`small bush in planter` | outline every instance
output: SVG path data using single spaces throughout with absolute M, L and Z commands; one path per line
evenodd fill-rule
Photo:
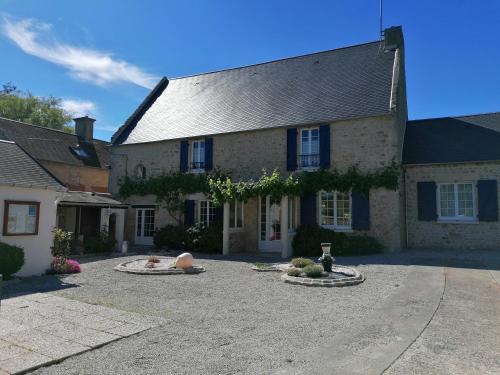
M 0 274 L 2 274 L 4 279 L 8 279 L 17 272 L 21 269 L 24 264 L 25 260 L 24 255 L 24 250 L 19 247 L 3 243 L 0 242 Z
M 291 262 L 294 267 L 299 268 L 303 268 L 309 265 L 311 265 L 315 263 L 311 260 L 306 258 L 293 258 Z
M 152 255 L 147 258 L 147 262 L 150 263 L 160 263 L 160 259 L 156 256 Z
M 287 270 L 287 274 L 288 276 L 299 277 L 301 276 L 302 272 L 300 269 L 296 268 L 291 268 Z
M 307 277 L 314 278 L 316 278 L 321 277 L 321 276 L 323 272 L 323 267 L 319 265 L 314 265 L 309 265 L 305 267 L 304 267 L 303 271 Z

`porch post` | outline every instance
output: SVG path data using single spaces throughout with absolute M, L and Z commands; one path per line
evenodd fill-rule
M 282 258 L 288 257 L 289 238 L 288 233 L 288 197 L 284 196 L 281 200 L 281 233 L 282 251 L 282 255 L 281 253 Z
M 230 204 L 228 203 L 224 203 L 223 210 L 223 250 L 222 248 L 223 255 L 228 255 L 230 250 L 229 248 L 230 244 L 229 237 L 229 228 L 230 208 Z

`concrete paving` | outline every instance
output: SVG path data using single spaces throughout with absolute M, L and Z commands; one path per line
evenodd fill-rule
M 138 314 L 125 312 L 115 309 L 85 303 L 45 293 L 37 293 L 11 298 L 2 301 L 0 312 L 0 375 L 7 374 L 20 374 L 39 367 L 57 362 L 69 357 L 140 332 L 156 326 L 157 322 Z
M 436 313 L 425 329 L 415 342 L 385 373 L 389 374 L 500 374 L 500 286 L 498 282 L 499 270 L 455 268 L 447 267 L 444 270 L 446 278 L 446 284 L 442 300 Z

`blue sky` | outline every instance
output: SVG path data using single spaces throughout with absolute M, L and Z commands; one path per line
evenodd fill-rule
M 0 0 L 0 83 L 11 82 L 23 90 L 29 90 L 36 95 L 52 95 L 62 98 L 67 108 L 96 116 L 97 137 L 108 140 L 115 129 L 121 125 L 148 93 L 150 88 L 161 76 L 174 77 L 227 68 L 378 40 L 379 0 L 282 1 L 274 0 L 198 0 L 158 1 L 96 0 L 76 1 Z M 500 111 L 500 0 L 464 0 L 418 1 L 384 0 L 384 27 L 402 24 L 405 36 L 409 115 L 410 119 Z

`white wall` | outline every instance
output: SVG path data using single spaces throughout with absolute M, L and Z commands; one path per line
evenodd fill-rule
M 116 214 L 116 225 L 115 236 L 116 242 L 115 250 L 120 251 L 124 239 L 125 217 L 125 213 L 126 209 L 109 208 L 101 208 L 101 231 L 109 231 L 109 218 L 111 214 Z
M 25 263 L 21 270 L 16 274 L 19 276 L 42 275 L 50 266 L 51 258 L 51 248 L 53 241 L 53 235 L 52 231 L 56 225 L 57 200 L 61 194 L 52 190 L 23 188 L 3 186 L 0 186 L 0 242 L 6 243 L 18 246 L 24 248 L 25 259 Z M 34 235 L 8 236 L 3 236 L 3 223 L 5 204 L 4 200 L 31 201 L 40 203 L 40 210 L 38 234 Z

